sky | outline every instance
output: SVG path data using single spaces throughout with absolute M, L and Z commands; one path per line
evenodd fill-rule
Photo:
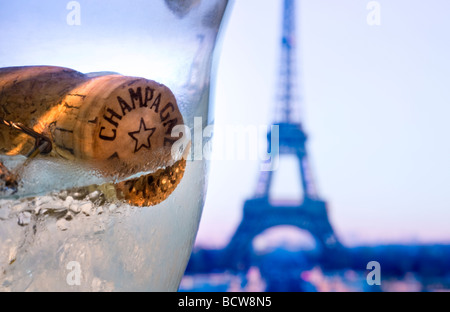
M 307 146 L 319 195 L 328 203 L 330 221 L 342 242 L 348 246 L 393 243 L 430 243 L 450 241 L 450 195 L 449 188 L 450 166 L 448 161 L 450 154 L 449 92 L 450 54 L 450 2 L 442 0 L 422 1 L 375 1 L 379 8 L 379 25 L 369 25 L 368 16 L 374 12 L 368 1 L 354 0 L 302 0 L 298 8 L 298 53 L 297 57 L 300 89 L 303 99 L 301 110 L 305 130 L 309 136 Z M 265 0 L 236 0 L 223 33 L 215 96 L 216 102 L 216 125 L 239 124 L 271 124 L 277 85 L 281 28 L 281 1 Z M 226 244 L 239 223 L 242 212 L 243 201 L 253 195 L 259 173 L 258 161 L 223 161 L 212 162 L 207 199 L 197 241 L 198 246 L 220 247 Z M 278 186 L 278 191 L 284 191 L 284 196 L 293 196 L 297 182 L 295 162 L 288 158 L 285 166 L 293 169 L 283 169 L 283 186 Z M 293 235 L 289 231 L 283 235 Z
M 307 145 L 316 186 L 322 199 L 327 200 L 330 220 L 341 241 L 348 246 L 365 244 L 450 242 L 449 142 L 450 90 L 448 86 L 450 69 L 450 2 L 446 0 L 378 0 L 298 0 L 297 11 L 297 66 L 299 89 L 302 99 L 300 110 L 303 124 L 309 138 Z M 173 30 L 169 25 L 162 31 L 149 29 L 159 21 L 152 11 L 136 10 L 137 5 L 149 4 L 142 0 L 136 0 L 136 6 L 124 6 L 118 1 L 110 1 L 105 12 L 105 1 L 81 0 L 81 28 L 64 25 L 67 14 L 66 1 L 53 1 L 64 5 L 50 5 L 45 1 L 0 1 L 0 67 L 13 65 L 40 64 L 45 58 L 52 61 L 51 65 L 67 66 L 83 72 L 109 70 L 124 74 L 143 75 L 151 68 L 153 77 L 164 81 L 175 73 L 169 62 L 151 62 L 161 56 L 161 44 L 167 44 L 161 34 L 171 34 Z M 212 101 L 215 107 L 215 122 L 217 130 L 233 126 L 253 126 L 263 130 L 258 132 L 263 141 L 274 114 L 278 83 L 282 7 L 282 0 L 234 0 L 221 34 Z M 260 159 L 229 160 L 221 159 L 210 162 L 208 192 L 196 244 L 207 247 L 225 246 L 241 220 L 243 201 L 253 196 L 260 171 Z M 295 158 L 282 159 L 275 177 L 273 195 L 282 198 L 297 198 L 299 185 Z M 25 38 L 31 38 L 30 45 L 40 44 L 41 50 L 14 49 Z M 168 53 L 168 59 L 183 58 L 183 53 L 195 53 L 173 46 Z M 118 26 L 117 20 L 135 25 L 137 31 L 131 34 Z M 373 3 L 379 8 L 379 25 L 371 25 L 373 11 Z M 134 63 L 120 61 L 120 52 L 130 53 L 130 46 L 136 47 L 129 57 Z M 40 31 L 42 10 L 49 10 L 44 33 Z M 220 150 L 226 142 L 216 135 L 213 150 Z M 113 37 L 119 38 L 112 54 L 109 48 Z M 279 235 L 299 237 L 299 232 L 287 231 Z M 144 42 L 150 33 L 157 36 Z M 14 33 L 9 28 L 13 19 Z M 97 49 L 89 49 L 94 42 Z M 91 33 L 83 32 L 87 26 Z

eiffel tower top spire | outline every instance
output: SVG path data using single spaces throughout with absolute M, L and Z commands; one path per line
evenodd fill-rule
M 283 24 L 281 46 L 281 60 L 277 102 L 276 103 L 276 116 L 274 124 L 279 126 L 279 149 L 280 155 L 285 154 L 297 156 L 300 171 L 299 174 L 304 199 L 319 199 L 310 168 L 306 146 L 307 136 L 303 129 L 299 111 L 300 107 L 300 103 L 298 95 L 297 75 L 295 67 L 296 45 L 296 0 L 283 0 Z M 272 176 L 273 172 L 261 171 L 254 198 L 268 198 L 271 185 Z M 271 137 L 272 133 L 268 132 L 269 150 L 271 150 Z
M 298 111 L 300 106 L 298 92 L 296 65 L 297 42 L 296 25 L 296 0 L 284 0 L 283 13 L 283 17 L 281 45 L 280 69 L 279 78 L 279 91 L 277 99 L 276 115 L 275 122 L 278 123 L 300 123 L 300 112 Z

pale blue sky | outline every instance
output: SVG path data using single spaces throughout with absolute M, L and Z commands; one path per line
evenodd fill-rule
M 353 0 L 303 0 L 299 9 L 299 38 L 301 50 L 298 55 L 304 101 L 302 109 L 305 127 L 310 139 L 308 145 L 315 177 L 320 194 L 328 202 L 330 219 L 340 237 L 348 245 L 391 242 L 450 242 L 450 164 L 449 119 L 450 113 L 450 2 L 444 0 L 378 1 L 381 6 L 381 26 L 369 26 L 366 21 L 369 11 L 365 8 L 369 1 Z M 222 49 L 217 91 L 217 124 L 244 123 L 258 124 L 270 122 L 277 84 L 277 72 L 281 26 L 281 0 L 237 0 L 227 25 Z M 225 244 L 240 220 L 243 200 L 252 195 L 258 174 L 258 163 L 247 161 L 218 161 L 212 166 L 209 192 L 197 242 L 204 245 Z M 286 181 L 293 181 L 293 176 L 286 175 Z

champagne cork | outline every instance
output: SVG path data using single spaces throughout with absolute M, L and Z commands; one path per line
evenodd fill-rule
M 172 146 L 179 138 L 170 136 L 175 126 L 183 124 L 183 119 L 178 107 L 175 97 L 169 88 L 154 81 L 142 78 L 117 75 L 108 75 L 90 78 L 85 75 L 70 69 L 57 67 L 39 66 L 37 67 L 0 68 L 0 117 L 9 121 L 19 122 L 39 133 L 50 138 L 53 147 L 49 157 L 61 157 L 73 161 L 81 161 L 105 175 L 122 180 L 127 177 L 144 172 L 149 172 L 153 175 L 142 177 L 117 184 L 117 188 L 130 203 L 142 206 L 161 202 L 175 189 L 184 172 L 185 160 L 172 158 Z M 0 127 L 0 151 L 9 155 L 24 154 L 32 148 L 34 143 L 27 135 L 6 127 Z M 151 190 L 160 179 L 171 186 L 152 193 Z

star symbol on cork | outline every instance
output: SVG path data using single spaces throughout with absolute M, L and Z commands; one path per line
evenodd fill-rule
M 155 133 L 156 128 L 147 128 L 146 126 L 143 118 L 141 118 L 139 129 L 139 130 L 132 132 L 128 133 L 130 137 L 134 140 L 135 140 L 135 148 L 134 153 L 138 152 L 142 147 L 149 149 L 151 148 L 150 140 L 151 136 Z

